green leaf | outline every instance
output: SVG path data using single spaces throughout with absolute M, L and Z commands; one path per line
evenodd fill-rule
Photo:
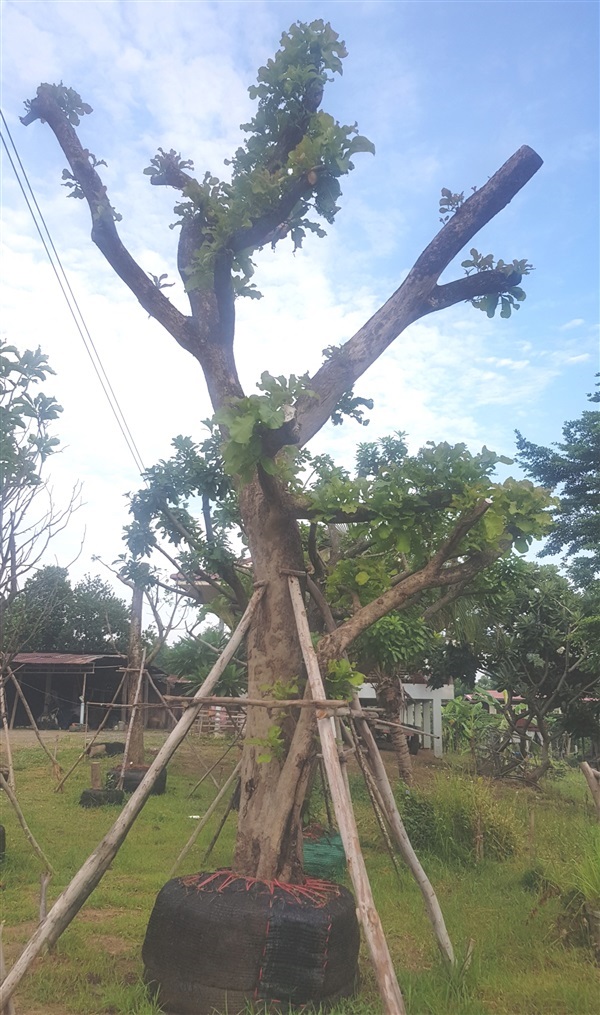
M 242 444 L 248 444 L 252 436 L 256 420 L 254 416 L 250 414 L 244 414 L 231 421 L 229 425 L 229 431 L 231 439 L 237 443 Z
M 360 135 L 353 138 L 347 150 L 347 155 L 351 156 L 356 153 L 361 152 L 367 152 L 375 155 L 375 146 L 367 137 Z
M 361 571 L 355 576 L 355 580 L 357 585 L 362 586 L 368 582 L 370 578 L 369 574 L 365 571 Z

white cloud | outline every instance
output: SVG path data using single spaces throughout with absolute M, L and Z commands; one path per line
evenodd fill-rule
M 571 330 L 580 327 L 585 324 L 585 320 L 581 318 L 576 318 L 571 320 L 560 326 L 559 330 L 564 331 Z

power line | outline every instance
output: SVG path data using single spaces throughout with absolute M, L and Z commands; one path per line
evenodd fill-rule
M 12 168 L 40 238 L 77 329 L 114 417 L 138 471 L 142 474 L 145 470 L 142 458 L 96 347 L 78 302 L 74 294 L 45 220 L 37 201 L 27 174 L 20 157 L 3 112 L 0 109 L 0 115 L 37 213 L 47 236 L 47 243 L 4 136 L 0 131 L 0 137 Z

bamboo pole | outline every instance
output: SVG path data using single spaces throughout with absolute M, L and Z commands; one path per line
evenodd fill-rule
M 403 823 L 390 785 L 389 780 L 373 735 L 368 723 L 363 716 L 356 694 L 351 705 L 363 742 L 365 745 L 370 766 L 384 805 L 387 820 L 401 854 L 418 885 L 424 900 L 425 906 L 442 956 L 447 964 L 452 967 L 455 963 L 453 947 L 447 931 L 443 915 L 435 892 L 413 848 Z
M 203 706 L 237 704 L 244 707 L 261 707 L 274 710 L 294 707 L 303 708 L 307 707 L 349 714 L 349 706 L 347 701 L 331 699 L 307 699 L 303 698 L 285 699 L 278 699 L 214 696 L 209 696 L 203 701 Z M 164 700 L 184 704 L 193 703 L 193 698 L 183 696 L 167 695 Z
M 239 761 L 235 768 L 221 788 L 217 795 L 196 827 L 182 851 L 181 851 L 169 873 L 168 878 L 172 878 L 180 864 L 190 851 L 197 839 L 200 833 L 207 823 L 230 786 L 239 773 L 242 764 Z
M 7 672 L 15 688 L 16 695 L 21 701 L 36 737 L 40 745 L 52 763 L 54 773 L 56 774 L 58 769 L 57 777 L 59 780 L 62 773 L 62 769 L 45 744 L 40 734 L 40 732 L 30 707 L 13 671 L 9 666 Z
M 369 948 L 385 1011 L 389 1015 L 406 1015 L 405 1006 L 379 916 L 376 910 L 365 864 L 362 854 L 354 815 L 341 770 L 332 718 L 321 714 L 317 711 L 317 724 L 321 741 L 323 758 L 329 782 L 337 822 L 343 842 L 350 874 L 357 898 L 357 910 Z M 325 691 L 316 654 L 312 645 L 300 584 L 297 577 L 289 576 L 288 580 L 298 633 L 311 693 L 316 699 L 326 699 Z
M 126 737 L 122 766 L 119 778 L 117 785 L 117 789 L 123 789 L 124 778 L 127 766 L 132 735 L 134 729 L 142 684 L 145 665 L 146 649 L 144 648 L 142 654 L 139 671 L 138 681 L 136 686 L 135 695 Z
M 111 713 L 111 711 L 122 688 L 125 678 L 125 672 L 111 701 L 106 708 L 106 713 L 90 742 L 85 747 L 73 764 L 55 788 L 55 792 L 61 791 L 64 784 L 68 778 L 88 754 L 89 750 L 106 724 Z M 86 703 L 86 728 L 87 726 L 87 713 L 88 703 Z
M 216 760 L 192 788 L 185 799 L 190 799 L 194 793 L 209 775 L 212 775 L 213 771 L 219 766 L 227 755 L 239 741 L 241 735 L 241 731 L 228 746 L 221 756 Z M 218 784 L 213 776 L 213 781 L 218 788 Z
M 106 835 L 55 902 L 42 926 L 37 929 L 0 987 L 0 1005 L 5 1004 L 44 947 L 55 942 L 66 928 L 97 885 L 109 867 L 150 794 L 157 779 L 183 740 L 196 719 L 203 698 L 213 690 L 245 634 L 264 592 L 264 586 L 257 587 L 239 624 L 222 654 L 195 695 L 197 706 L 187 710 L 167 739 L 141 782 Z
M 6 974 L 3 945 L 3 938 L 4 920 L 0 924 L 0 978 L 4 978 Z M 6 1003 L 1 1005 L 0 1010 L 0 1015 L 15 1015 L 15 1007 L 12 998 L 9 998 Z
M 18 802 L 18 800 L 12 788 L 0 772 L 0 787 L 6 794 L 16 814 L 20 824 L 24 832 L 34 851 L 44 866 L 45 870 L 50 873 L 56 873 L 52 865 L 44 853 L 31 832 Z M 0 1009 L 3 1002 L 0 999 Z
M 166 709 L 175 725 L 177 724 L 178 720 L 165 698 L 154 681 L 149 671 L 147 671 L 147 677 L 150 685 L 154 690 L 157 695 L 162 706 Z M 206 773 L 208 767 L 194 747 L 193 749 L 196 759 L 204 769 Z M 217 789 L 219 788 L 216 779 L 212 776 L 212 781 Z
M 595 804 L 597 817 L 600 822 L 600 772 L 595 771 L 587 762 L 580 762 L 580 768 L 587 782 Z
M 213 850 L 218 840 L 230 813 L 234 808 L 237 799 L 239 799 L 240 778 L 238 777 L 237 781 L 226 808 L 222 816 L 218 826 L 209 845 L 206 850 L 202 859 L 202 865 L 205 865 Z

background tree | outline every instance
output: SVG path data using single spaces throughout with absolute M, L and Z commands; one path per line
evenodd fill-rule
M 502 710 L 512 732 L 521 736 L 523 748 L 527 745 L 527 733 L 530 727 L 537 728 L 541 741 L 540 764 L 534 774 L 538 780 L 550 767 L 551 716 L 561 711 L 560 727 L 572 734 L 585 735 L 580 724 L 582 708 L 590 698 L 590 717 L 594 710 L 594 700 L 600 696 L 600 613 L 597 602 L 578 592 L 554 566 L 541 566 L 525 561 L 510 561 L 497 564 L 497 571 L 504 574 L 504 595 L 495 603 L 493 619 L 489 626 L 487 650 L 482 663 L 492 678 L 496 689 L 507 691 L 507 701 Z M 524 708 L 515 708 L 516 698 L 522 699 Z
M 563 441 L 554 445 L 557 450 L 533 444 L 526 440 L 517 430 L 518 461 L 530 477 L 550 489 L 558 488 L 561 498 L 555 514 L 555 525 L 540 556 L 563 553 L 569 561 L 569 571 L 573 579 L 583 588 L 600 579 L 600 410 L 587 410 L 576 420 L 564 423 Z M 600 389 L 587 396 L 591 402 L 600 402 Z
M 116 595 L 110 586 L 97 576 L 87 575 L 72 587 L 67 569 L 51 565 L 42 568 L 25 582 L 21 595 L 7 616 L 7 639 L 18 644 L 21 651 L 93 653 L 118 653 L 126 651 L 129 628 L 129 610 L 125 602 Z
M 319 108 L 329 75 L 341 72 L 345 46 L 328 24 L 318 20 L 309 25 L 295 24 L 282 37 L 280 50 L 258 73 L 258 83 L 249 90 L 258 112 L 243 129 L 248 137 L 229 162 L 230 181 L 224 182 L 207 172 L 199 181 L 191 175 L 192 161 L 159 149 L 146 172 L 154 186 L 171 186 L 182 195 L 175 208 L 180 224 L 177 265 L 189 300 L 190 316 L 183 315 L 125 248 L 117 232 L 116 215 L 97 171 L 98 161 L 82 145 L 74 128 L 91 109 L 73 89 L 43 83 L 27 106 L 26 125 L 39 119 L 50 125 L 70 165 L 64 176 L 74 195 L 86 199 L 92 216 L 92 239 L 141 304 L 201 365 L 212 402 L 225 467 L 237 490 L 240 521 L 253 567 L 245 579 L 234 566 L 226 586 L 231 609 L 241 606 L 248 582 L 263 582 L 266 590 L 247 642 L 249 692 L 253 697 L 273 693 L 273 685 L 296 683 L 303 694 L 303 665 L 289 592 L 287 572 L 306 570 L 299 520 L 321 519 L 331 524 L 361 520 L 366 507 L 358 500 L 324 504 L 303 496 L 298 453 L 349 397 L 353 384 L 404 329 L 427 314 L 467 300 L 492 317 L 498 307 L 505 318 L 525 297 L 519 285 L 529 266 L 525 260 L 503 261 L 471 249 L 463 277 L 441 285 L 438 278 L 467 243 L 511 200 L 542 164 L 538 154 L 524 146 L 470 198 L 443 192 L 443 228 L 422 253 L 400 287 L 376 314 L 339 349 L 328 350 L 323 366 L 310 378 L 261 378 L 259 394 L 246 395 L 240 383 L 234 358 L 235 298 L 259 295 L 252 281 L 254 251 L 289 236 L 297 248 L 309 232 L 323 235 L 321 221 L 332 222 L 337 214 L 341 178 L 354 168 L 354 155 L 374 148 L 354 127 L 341 125 Z M 465 581 L 517 540 L 542 532 L 545 522 L 531 485 L 504 487 L 476 483 L 467 497 L 452 502 L 446 536 L 412 571 L 319 640 L 319 657 L 324 672 L 330 674 L 358 636 L 386 614 L 414 602 L 428 590 Z M 234 869 L 246 875 L 287 880 L 301 877 L 301 810 L 314 756 L 314 725 L 309 708 L 281 722 L 281 753 L 261 765 L 259 742 L 272 736 L 266 709 L 250 709 L 242 766 L 242 788 Z M 382 503 L 381 542 L 413 524 L 418 512 L 405 489 L 402 517 L 394 527 L 392 510 Z M 192 544 L 214 546 L 209 526 L 195 525 Z M 169 526 L 176 530 L 182 520 L 171 512 Z
M 55 399 L 37 388 L 53 371 L 41 350 L 21 352 L 2 339 L 0 344 L 0 645 L 5 653 L 16 648 L 8 643 L 5 621 L 7 611 L 20 595 L 25 581 L 37 568 L 50 542 L 67 524 L 77 505 L 79 489 L 74 490 L 68 505 L 61 510 L 54 504 L 52 492 L 43 478 L 45 463 L 58 447 L 59 439 L 52 434 L 52 425 L 62 411 Z

